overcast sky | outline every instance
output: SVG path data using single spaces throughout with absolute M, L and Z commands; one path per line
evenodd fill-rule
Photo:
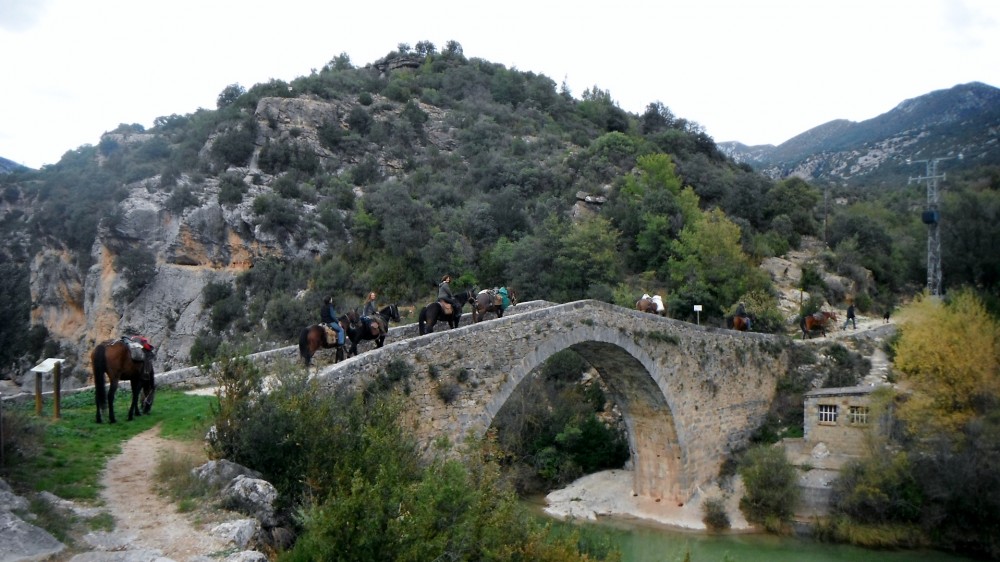
M 623 110 L 640 114 L 650 102 L 661 101 L 677 116 L 699 123 L 717 142 L 735 140 L 750 144 L 776 144 L 833 119 L 865 120 L 887 112 L 904 100 L 973 80 L 1000 87 L 1000 0 L 728 0 L 576 2 L 534 1 L 348 2 L 227 0 L 0 0 L 0 156 L 34 168 L 57 162 L 65 151 L 99 142 L 101 134 L 127 122 L 151 127 L 155 117 L 215 108 L 216 96 L 230 83 L 247 87 L 274 78 L 288 81 L 319 69 L 337 55 L 345 52 L 356 67 L 372 62 L 404 43 L 431 42 L 441 49 L 451 39 L 461 44 L 465 55 L 541 74 L 568 85 L 575 98 L 594 85 L 609 92 Z

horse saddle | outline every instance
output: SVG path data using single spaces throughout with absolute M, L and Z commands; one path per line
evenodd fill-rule
M 140 336 L 125 336 L 120 339 L 128 346 L 131 359 L 136 362 L 142 362 L 146 360 L 147 352 L 152 353 L 153 347 L 147 338 Z
M 496 290 L 490 289 L 484 289 L 478 294 L 484 294 L 488 297 L 488 301 L 494 306 L 502 306 L 502 297 Z
M 325 341 L 327 345 L 338 342 L 337 332 L 330 327 L 329 325 L 325 324 L 321 324 L 324 330 Z
M 361 318 L 361 324 L 366 327 L 372 336 L 379 336 L 384 330 L 383 324 L 384 320 L 380 317 L 365 316 Z
M 442 309 L 444 314 L 449 316 L 454 314 L 454 308 L 449 301 L 443 299 L 439 299 L 438 302 Z

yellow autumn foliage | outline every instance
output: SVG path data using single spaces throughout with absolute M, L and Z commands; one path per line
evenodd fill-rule
M 983 406 L 997 404 L 1000 399 L 1000 324 L 990 316 L 976 295 L 969 291 L 960 291 L 949 298 L 947 303 L 926 296 L 919 298 L 899 314 L 900 336 L 896 348 L 895 367 L 904 374 L 904 386 L 912 393 L 898 413 L 912 430 L 924 434 L 957 431 L 973 418 L 984 413 Z

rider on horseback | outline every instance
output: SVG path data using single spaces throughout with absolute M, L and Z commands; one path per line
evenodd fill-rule
M 450 288 L 451 276 L 447 274 L 443 276 L 438 288 L 438 293 L 437 297 L 439 301 L 443 301 L 451 305 L 454 310 L 453 314 L 461 314 L 462 306 L 455 298 Z
M 332 296 L 327 296 L 321 309 L 321 323 L 327 326 L 336 332 L 337 336 L 337 346 L 343 346 L 345 342 L 345 336 L 344 331 L 337 320 L 338 316 L 334 305 Z
M 745 308 L 745 303 L 741 301 L 734 315 L 742 318 L 745 320 L 747 329 L 749 332 L 751 325 L 751 320 Z

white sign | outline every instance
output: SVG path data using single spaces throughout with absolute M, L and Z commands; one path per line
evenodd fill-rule
M 43 374 L 52 372 L 56 363 L 62 363 L 66 361 L 63 359 L 47 358 L 41 363 L 30 370 L 30 372 Z
M 698 312 L 702 311 L 702 305 L 694 305 L 694 306 L 693 310 L 697 312 Z

